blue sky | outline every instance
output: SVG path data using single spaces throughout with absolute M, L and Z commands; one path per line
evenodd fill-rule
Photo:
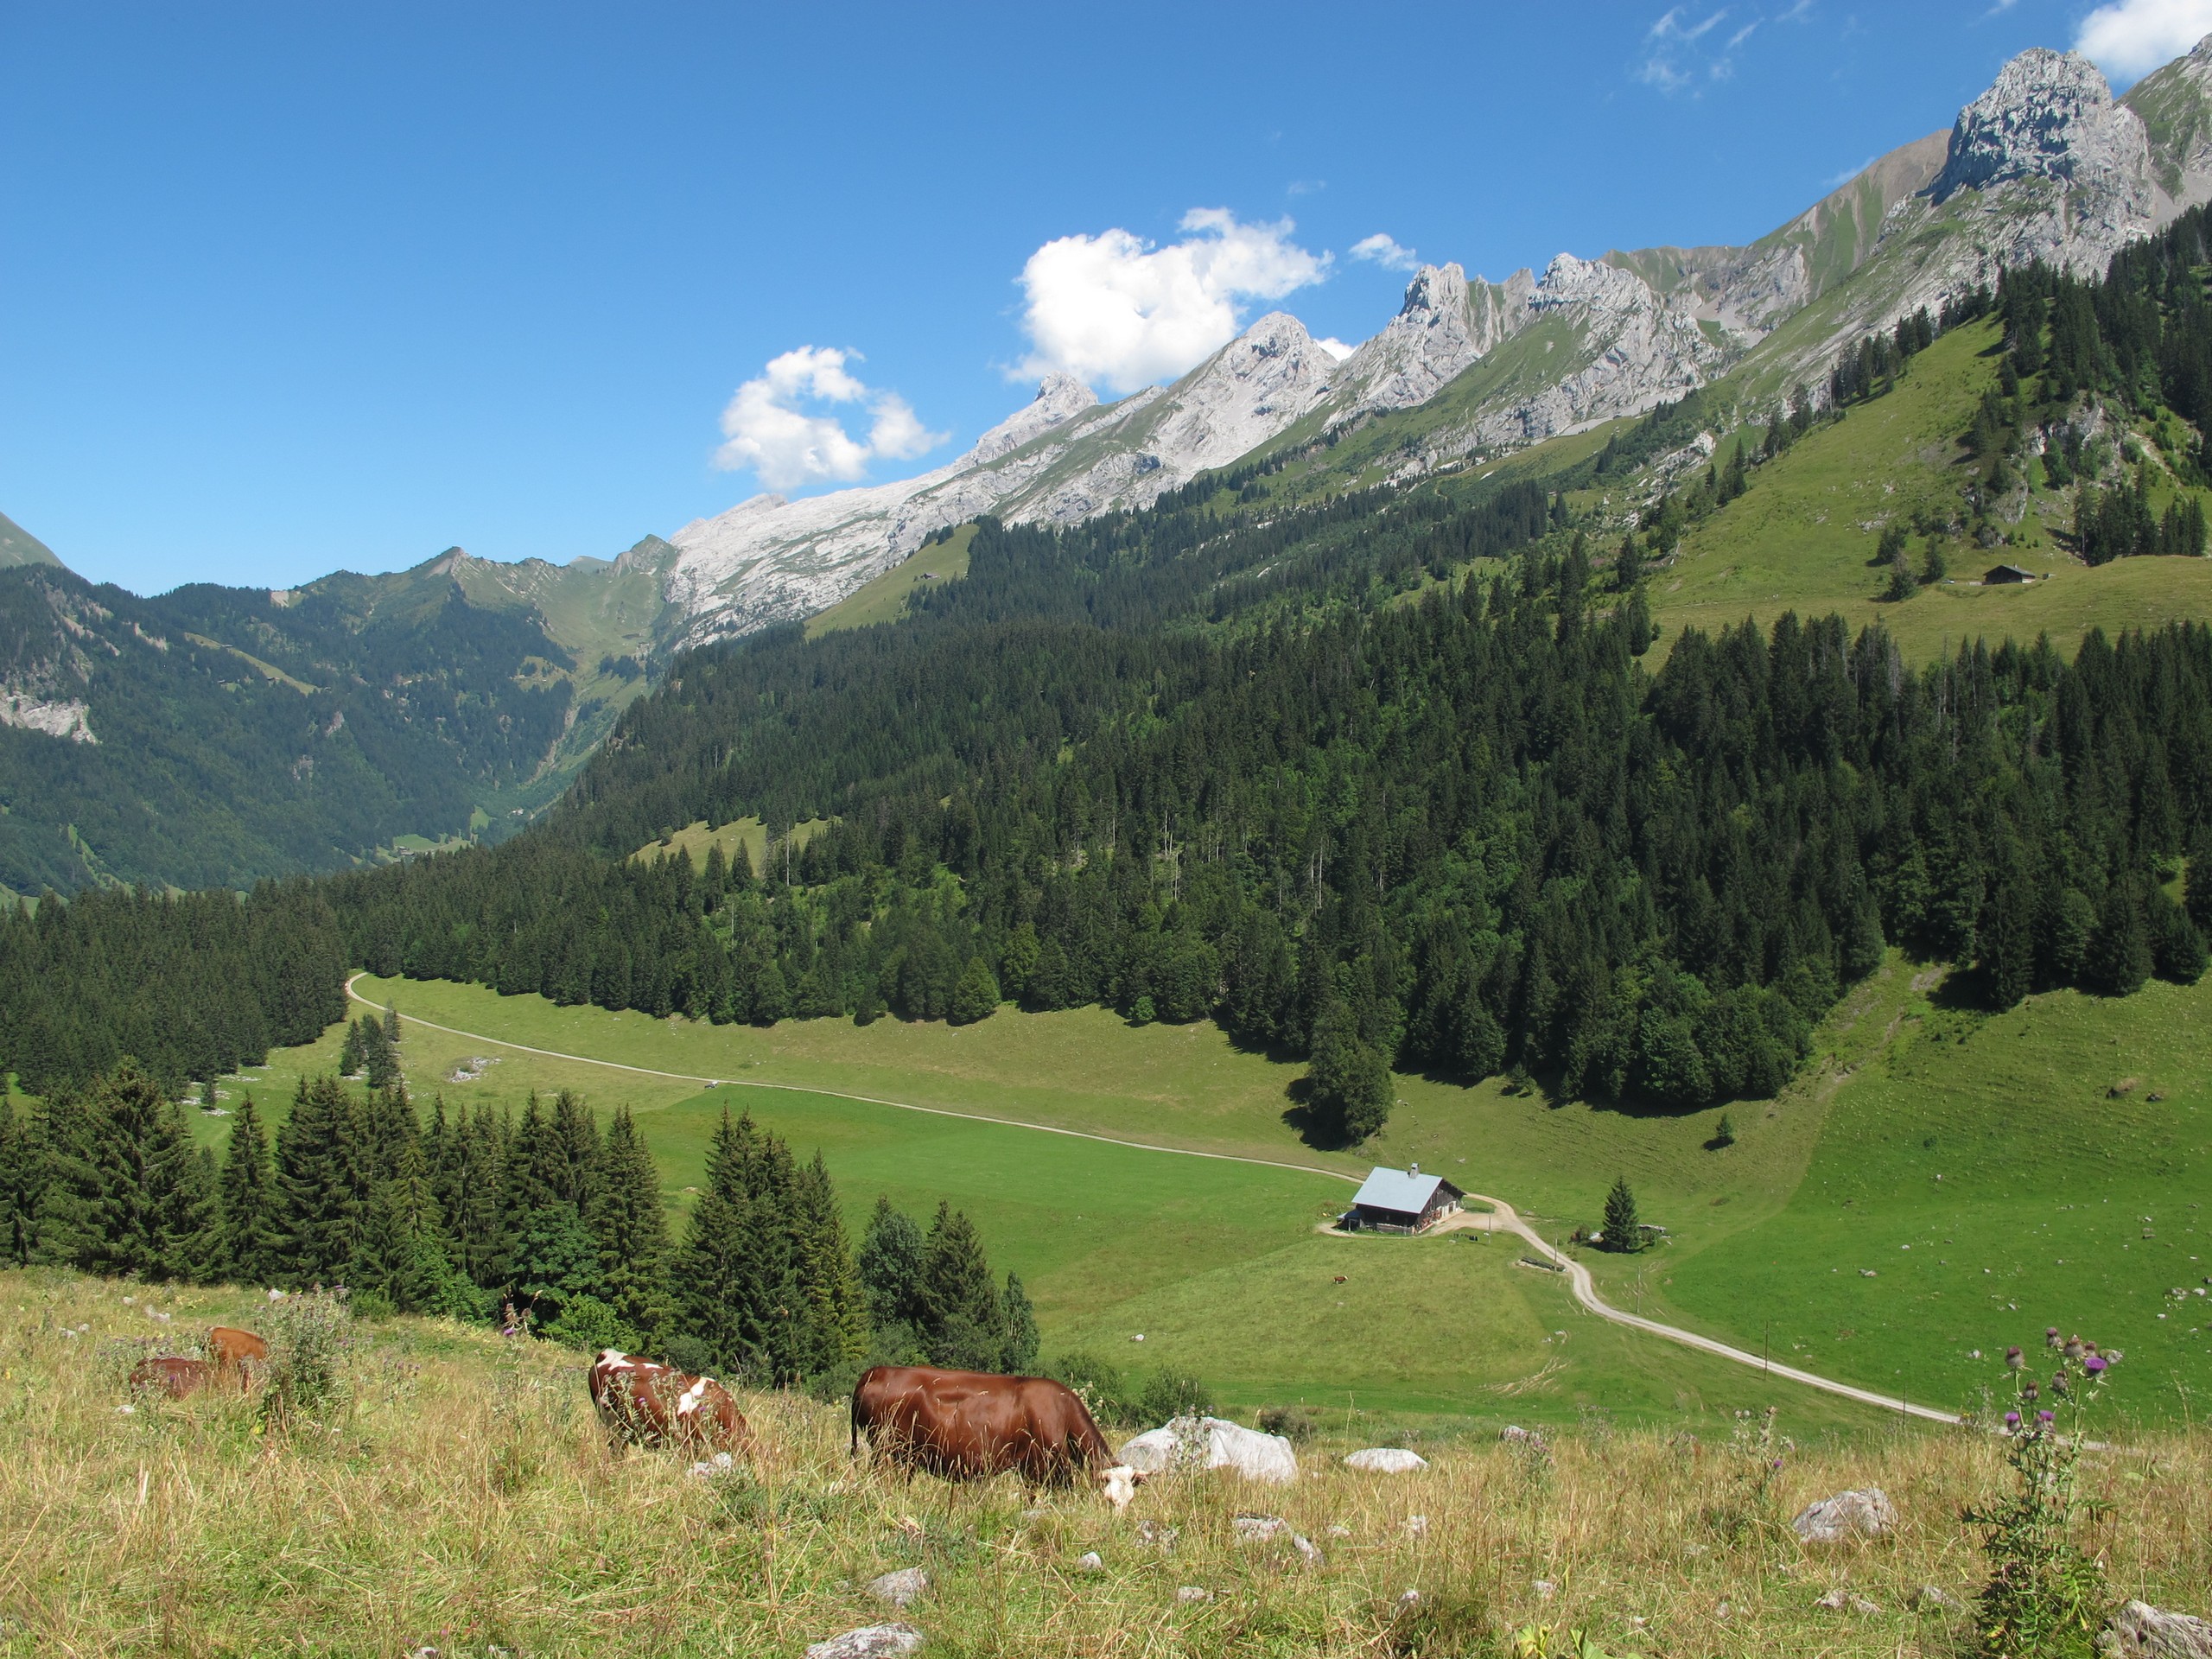
M 1041 367 L 1068 363 L 1104 391 L 1179 367 L 1217 327 L 1279 305 L 1346 343 L 1386 321 L 1405 281 L 1394 247 L 1497 277 L 1563 250 L 1748 240 L 1790 216 L 1875 154 L 1942 126 L 2021 48 L 2075 43 L 2091 8 L 2065 3 L 1463 6 L 805 7 L 500 5 L 40 6 L 0 3 L 0 198 L 10 251 L 0 265 L 0 506 L 86 575 L 151 593 L 190 579 L 266 585 L 412 564 L 454 543 L 493 557 L 601 556 L 734 504 L 769 478 L 810 488 L 937 465 L 1026 399 Z M 2212 0 L 2120 0 L 2090 24 L 2119 85 L 2212 10 Z M 1133 296 L 1154 309 L 1137 335 L 1116 328 Z

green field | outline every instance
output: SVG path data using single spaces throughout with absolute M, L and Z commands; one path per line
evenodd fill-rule
M 923 547 L 903 563 L 879 575 L 834 606 L 807 619 L 804 634 L 810 640 L 831 631 L 895 621 L 905 613 L 908 599 L 925 581 L 950 581 L 965 575 L 976 524 L 969 522 L 955 529 L 947 541 Z
M 1317 1236 L 1313 1230 L 1370 1163 L 1416 1160 L 1514 1204 L 1554 1238 L 1596 1219 L 1605 1186 L 1624 1172 L 1672 1243 L 1642 1257 L 1587 1256 L 1610 1300 L 1851 1382 L 1944 1406 L 1973 1405 L 2003 1349 L 2056 1323 L 2127 1351 L 2128 1404 L 2162 1420 L 2199 1409 L 2212 1384 L 2212 1298 L 2171 1297 L 2202 1279 L 2197 1204 L 2212 1185 L 2212 1083 L 2202 1058 L 2212 988 L 2156 985 L 2126 1003 L 2056 993 L 1986 1020 L 1930 1003 L 1936 975 L 1894 957 L 1821 1029 L 1815 1063 L 1780 1101 L 1733 1105 L 1734 1146 L 1710 1147 L 1719 1110 L 1656 1116 L 1405 1076 L 1389 1128 L 1357 1154 L 1306 1147 L 1282 1121 L 1299 1069 L 1236 1050 L 1212 1025 L 1129 1027 L 1103 1010 L 1001 1014 L 974 1027 L 791 1020 L 768 1031 L 661 1021 L 444 983 L 363 981 L 364 995 L 395 998 L 403 1015 L 543 1048 L 686 1075 L 662 1079 L 410 1027 L 405 1060 L 417 1096 L 509 1103 L 561 1086 L 639 1111 L 679 1219 L 722 1100 L 750 1109 L 806 1154 L 821 1148 L 856 1220 L 880 1192 L 919 1212 L 944 1197 L 975 1215 L 996 1262 L 1020 1270 L 1038 1303 L 1049 1351 L 1089 1348 L 1139 1374 L 1168 1363 L 1196 1370 L 1240 1403 L 1287 1397 L 1409 1412 L 1559 1418 L 1590 1404 L 1636 1414 L 1728 1408 L 1768 1397 L 1760 1377 L 1581 1315 L 1555 1278 L 1515 1265 L 1519 1250 L 1459 1236 L 1411 1243 Z M 890 1101 L 1304 1166 L 1287 1169 L 1192 1159 L 898 1109 Z M 278 1106 L 297 1073 L 334 1064 L 338 1029 L 314 1046 L 273 1055 L 258 1092 Z M 1869 1414 L 1791 1387 L 1775 1395 L 1802 1423 L 1862 1421 Z M 2057 1231 L 2084 1236 L 2079 1253 L 2051 1244 Z
M 1674 565 L 1653 573 L 1650 598 L 1664 644 L 1686 626 L 1713 632 L 1751 616 L 1765 626 L 1787 609 L 1805 615 L 1840 613 L 1854 630 L 1879 622 L 1910 656 L 1924 660 L 1974 639 L 2031 640 L 2045 632 L 2067 653 L 2089 628 L 2154 627 L 2170 620 L 2212 617 L 2212 559 L 2125 559 L 2088 569 L 2055 544 L 2044 524 L 2046 512 L 2069 528 L 2058 503 L 2037 493 L 2018 528 L 2024 544 L 1980 550 L 1953 537 L 1947 552 L 1952 584 L 1927 588 L 1902 604 L 1879 601 L 1887 575 L 1872 565 L 1881 529 L 1892 521 L 1910 525 L 1916 510 L 1946 519 L 1960 505 L 1960 440 L 1995 373 L 1996 324 L 1986 321 L 1955 330 L 1918 355 L 1891 392 L 1850 410 L 1841 422 L 1821 427 L 1754 474 L 1751 490 L 1687 534 Z M 1983 588 L 1980 575 L 1998 563 L 2015 563 L 2049 577 L 2029 585 Z

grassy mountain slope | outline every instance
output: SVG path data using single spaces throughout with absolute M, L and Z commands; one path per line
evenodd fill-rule
M 45 544 L 3 514 L 0 514 L 0 568 L 22 564 L 59 565 L 61 562 Z

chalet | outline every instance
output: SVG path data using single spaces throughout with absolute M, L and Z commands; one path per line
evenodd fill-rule
M 2033 574 L 2012 564 L 2000 564 L 1990 569 L 1983 578 L 1983 586 L 2024 583 L 2036 580 Z
M 1422 1174 L 1417 1163 L 1404 1170 L 1375 1167 L 1361 1186 L 1342 1223 L 1346 1230 L 1369 1230 L 1410 1234 L 1419 1232 L 1459 1209 L 1465 1193 L 1441 1176 Z

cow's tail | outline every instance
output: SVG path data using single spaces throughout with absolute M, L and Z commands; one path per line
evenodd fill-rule
M 849 1411 L 850 1440 L 849 1457 L 857 1461 L 859 1439 L 861 1423 L 861 1389 L 856 1382 L 851 1398 Z

